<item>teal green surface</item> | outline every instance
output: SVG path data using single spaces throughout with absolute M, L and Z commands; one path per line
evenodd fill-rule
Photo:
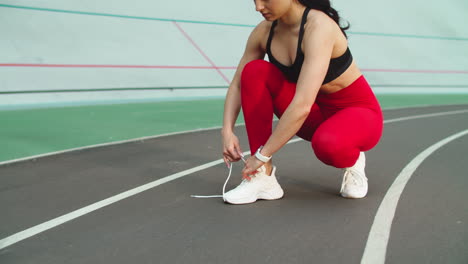
M 222 125 L 223 99 L 211 100 L 164 102 L 87 106 L 24 110 L 0 111 L 0 120 L 2 125 L 0 129 L 0 161 L 4 161 L 51 152 L 103 143 L 181 131 L 212 127 Z M 455 94 L 453 95 L 378 95 L 379 100 L 383 108 L 405 107 L 423 105 L 460 104 L 468 104 L 468 94 Z M 242 123 L 244 119 L 240 117 L 238 122 Z

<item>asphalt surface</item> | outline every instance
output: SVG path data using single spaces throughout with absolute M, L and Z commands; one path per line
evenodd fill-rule
M 468 112 L 400 121 L 385 124 L 383 137 L 378 146 L 367 153 L 366 173 L 369 179 L 369 192 L 367 198 L 356 200 L 344 199 L 339 196 L 342 171 L 325 165 L 316 159 L 308 142 L 302 141 L 286 145 L 275 157 L 279 181 L 285 191 L 285 198 L 275 201 L 259 201 L 253 204 L 238 206 L 224 204 L 221 198 L 205 199 L 190 198 L 191 194 L 209 195 L 219 194 L 228 171 L 223 163 L 163 184 L 112 204 L 0 249 L 0 263 L 270 263 L 360 263 L 374 217 L 385 194 L 402 169 L 417 155 L 435 143 L 456 133 L 468 129 Z M 128 190 L 182 171 L 219 159 L 221 138 L 218 130 L 209 130 L 78 151 L 0 166 L 0 240 L 32 227 Z M 417 169 L 405 188 L 398 204 L 387 249 L 386 263 L 468 263 L 468 206 L 465 195 L 468 185 L 466 165 L 468 161 L 468 136 L 463 136 L 447 144 L 429 156 Z M 384 111 L 385 120 L 404 117 L 468 109 L 468 105 L 454 105 L 388 110 Z M 234 165 L 233 176 L 226 189 L 234 188 L 240 181 L 241 163 Z M 244 128 L 237 127 L 244 151 L 248 149 Z

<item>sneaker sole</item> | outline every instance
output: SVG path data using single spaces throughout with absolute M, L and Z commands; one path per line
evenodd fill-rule
M 341 196 L 345 198 L 352 199 L 360 199 L 366 197 L 367 193 L 359 195 L 350 195 L 343 193 L 341 193 Z
M 226 202 L 232 204 L 246 204 L 253 203 L 260 199 L 263 200 L 276 200 L 281 198 L 284 196 L 284 192 L 281 188 L 272 192 L 261 192 L 255 196 L 242 198 L 243 199 L 226 199 Z

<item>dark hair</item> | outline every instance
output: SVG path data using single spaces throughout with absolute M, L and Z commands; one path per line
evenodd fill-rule
M 347 25 L 343 28 L 340 24 L 340 18 L 338 12 L 333 8 L 331 6 L 330 0 L 298 0 L 301 4 L 309 8 L 319 10 L 325 13 L 326 14 L 336 22 L 345 36 L 347 37 L 345 30 L 349 29 L 350 25 L 348 21 Z

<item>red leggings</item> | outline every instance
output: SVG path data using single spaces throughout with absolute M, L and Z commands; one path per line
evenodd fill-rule
M 347 87 L 334 93 L 326 94 L 319 92 L 308 117 L 296 135 L 310 142 L 318 159 L 328 165 L 340 168 L 352 167 L 358 158 L 360 151 L 366 151 L 374 147 L 378 142 L 382 134 L 383 126 L 383 116 L 378 102 L 364 76 L 360 76 L 357 80 Z M 242 107 L 251 151 L 252 155 L 260 146 L 265 144 L 272 132 L 273 113 L 280 118 L 294 97 L 296 87 L 296 83 L 289 82 L 278 68 L 269 62 L 262 60 L 255 60 L 248 63 L 244 68 L 241 78 L 241 93 Z

